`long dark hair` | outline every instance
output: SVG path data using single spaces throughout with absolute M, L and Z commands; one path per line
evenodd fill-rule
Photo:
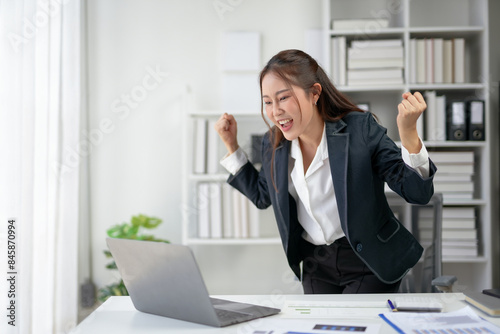
M 365 112 L 359 108 L 344 94 L 337 90 L 325 72 L 311 56 L 300 50 L 291 49 L 282 51 L 272 57 L 260 73 L 259 78 L 260 83 L 261 99 L 262 101 L 262 82 L 265 75 L 272 73 L 283 80 L 292 93 L 293 97 L 300 109 L 300 106 L 291 86 L 293 85 L 302 88 L 308 94 L 314 89 L 313 84 L 318 83 L 323 87 L 317 103 L 318 111 L 324 121 L 336 121 L 340 119 L 350 112 L 354 111 Z M 274 157 L 276 149 L 284 138 L 280 129 L 275 126 L 270 126 L 264 115 L 264 108 L 261 104 L 261 111 L 262 117 L 270 129 L 269 133 L 273 147 L 271 166 L 271 175 L 275 189 L 273 173 Z

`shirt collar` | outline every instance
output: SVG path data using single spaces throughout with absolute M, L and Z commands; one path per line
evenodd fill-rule
M 323 128 L 322 138 L 319 145 L 317 149 L 316 155 L 320 153 L 321 160 L 324 160 L 328 158 L 328 151 L 326 133 L 326 121 Z M 291 141 L 291 150 L 290 154 L 293 159 L 297 160 L 298 157 L 302 158 L 302 154 L 298 138 L 295 139 Z

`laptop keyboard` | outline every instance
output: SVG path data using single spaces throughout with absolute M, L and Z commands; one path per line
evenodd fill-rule
M 215 309 L 216 313 L 218 317 L 221 322 L 228 322 L 232 320 L 238 319 L 247 318 L 252 316 L 252 314 L 240 312 L 232 311 L 216 308 Z

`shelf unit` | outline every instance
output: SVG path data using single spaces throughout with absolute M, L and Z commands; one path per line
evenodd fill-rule
M 397 142 L 399 138 L 396 125 L 397 105 L 401 100 L 401 94 L 406 91 L 420 91 L 433 90 L 453 99 L 472 97 L 481 98 L 485 103 L 485 141 L 466 141 L 462 142 L 444 141 L 425 141 L 428 151 L 473 151 L 475 159 L 474 178 L 475 189 L 473 200 L 445 200 L 443 205 L 450 207 L 475 207 L 479 241 L 479 257 L 443 257 L 443 273 L 455 275 L 459 278 L 458 290 L 473 289 L 477 290 L 493 286 L 493 271 L 498 269 L 492 260 L 492 191 L 490 181 L 491 170 L 490 155 L 490 131 L 495 131 L 490 123 L 488 43 L 488 0 L 374 0 L 370 1 L 358 0 L 322 0 L 323 25 L 323 67 L 330 76 L 332 66 L 331 41 L 334 37 L 345 36 L 348 44 L 355 40 L 402 39 L 404 54 L 404 68 L 403 85 L 354 86 L 337 86 L 337 88 L 348 95 L 357 103 L 370 103 L 370 108 L 388 130 L 388 135 Z M 465 56 L 465 83 L 455 84 L 418 84 L 410 83 L 410 58 L 409 45 L 412 38 L 464 38 L 466 43 Z M 342 30 L 331 30 L 331 21 L 337 19 L 367 19 L 388 18 L 390 27 L 381 28 L 375 24 L 367 25 L 362 29 Z

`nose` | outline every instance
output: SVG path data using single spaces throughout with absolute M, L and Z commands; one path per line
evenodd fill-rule
M 281 115 L 283 112 L 280 108 L 278 103 L 274 103 L 273 106 L 273 116 L 276 116 L 274 117 Z

